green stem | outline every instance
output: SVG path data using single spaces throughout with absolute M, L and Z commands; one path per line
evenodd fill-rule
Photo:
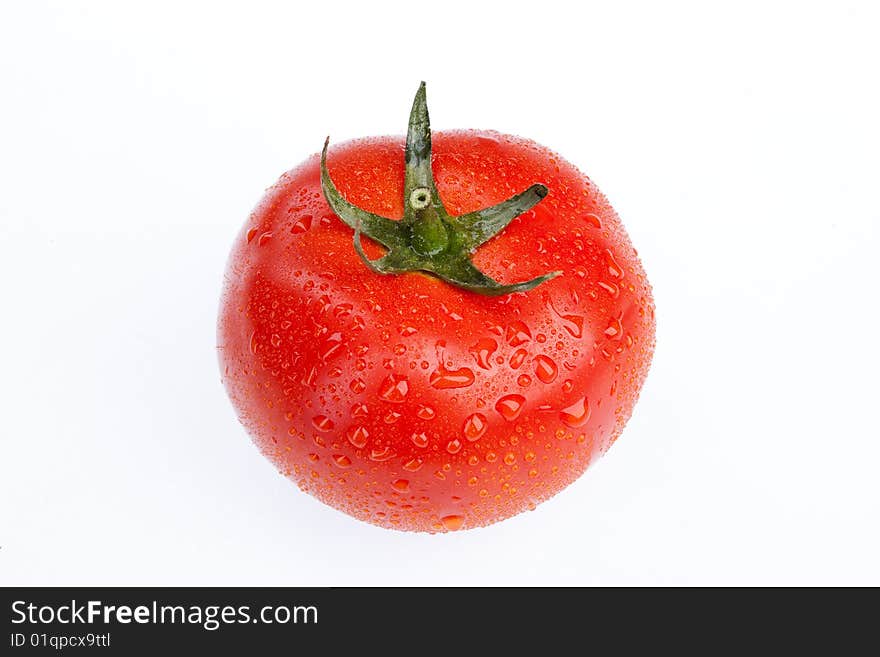
M 460 288 L 491 296 L 527 291 L 561 274 L 558 270 L 523 282 L 507 285 L 495 281 L 476 268 L 470 259 L 476 248 L 501 231 L 516 217 L 533 207 L 548 194 L 547 186 L 539 183 L 497 205 L 460 216 L 452 216 L 448 214 L 437 191 L 431 165 L 431 134 L 424 81 L 416 94 L 410 114 L 405 153 L 404 216 L 400 222 L 367 212 L 344 199 L 332 181 L 326 163 L 329 137 L 325 142 L 321 160 L 321 179 L 324 196 L 332 209 L 345 223 L 354 229 L 354 247 L 357 254 L 370 269 L 380 274 L 398 274 L 414 271 L 426 271 Z M 388 254 L 375 261 L 368 260 L 361 245 L 362 233 L 388 247 Z

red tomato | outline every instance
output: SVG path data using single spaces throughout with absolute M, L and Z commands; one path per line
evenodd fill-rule
M 322 191 L 319 155 L 285 174 L 266 194 L 236 239 L 229 261 L 219 317 L 219 351 L 224 383 L 240 418 L 262 452 L 304 491 L 359 519 L 389 528 L 435 532 L 486 525 L 532 508 L 570 484 L 617 439 L 631 413 L 648 370 L 654 346 L 654 305 L 645 273 L 616 213 L 592 182 L 555 153 L 528 140 L 483 130 L 434 133 L 432 157 L 428 156 L 440 198 L 450 216 L 464 215 L 499 203 L 540 181 L 550 193 L 474 252 L 474 265 L 497 281 L 512 283 L 558 270 L 563 274 L 525 291 L 488 297 L 423 272 L 382 275 L 368 268 L 355 251 L 352 229 L 332 211 Z M 369 212 L 397 220 L 404 216 L 404 138 L 386 137 L 353 141 L 329 149 L 327 171 L 344 199 Z M 365 256 L 377 260 L 386 249 L 364 238 Z

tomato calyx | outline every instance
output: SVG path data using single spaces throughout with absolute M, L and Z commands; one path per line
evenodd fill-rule
M 535 206 L 548 194 L 548 188 L 540 182 L 494 206 L 459 216 L 449 215 L 437 190 L 431 166 L 431 133 L 426 98 L 425 83 L 422 82 L 416 94 L 409 119 L 405 153 L 404 215 L 400 222 L 368 212 L 346 200 L 335 186 L 326 166 L 329 137 L 325 140 L 321 160 L 321 183 L 325 199 L 340 219 L 354 230 L 354 249 L 365 265 L 378 274 L 388 275 L 417 271 L 427 272 L 458 287 L 488 296 L 497 296 L 529 290 L 563 273 L 554 271 L 520 283 L 503 284 L 489 277 L 473 264 L 471 257 L 479 246 L 500 232 L 516 217 Z M 370 260 L 364 252 L 360 241 L 363 234 L 388 248 L 388 253 L 376 260 Z

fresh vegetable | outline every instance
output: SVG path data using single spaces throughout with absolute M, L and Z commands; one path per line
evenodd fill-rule
M 367 522 L 398 529 L 437 532 L 487 525 L 533 507 L 571 483 L 617 439 L 631 413 L 650 364 L 654 345 L 654 305 L 644 271 L 614 210 L 591 181 L 555 153 L 524 139 L 486 131 L 430 132 L 424 83 L 413 103 L 407 138 L 385 137 L 358 140 L 327 148 L 280 178 L 251 215 L 230 253 L 217 336 L 223 379 L 239 417 L 263 453 L 302 489 L 328 504 Z

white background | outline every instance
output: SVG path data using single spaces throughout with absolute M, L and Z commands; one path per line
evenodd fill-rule
M 0 14 L 0 409 L 0 585 L 880 584 L 880 434 L 878 428 L 878 221 L 880 217 L 880 54 L 877 3 L 695 3 L 423 2 L 399 3 L 223 3 L 4 2 Z M 658 323 L 656 360 L 633 418 L 619 443 L 580 480 L 537 510 L 485 529 L 435 536 L 397 533 L 356 522 L 301 493 L 259 454 L 237 422 L 220 383 L 215 351 L 215 319 L 224 263 L 234 237 L 265 187 L 332 138 L 403 132 L 413 92 L 426 79 L 434 128 L 491 128 L 528 136 L 558 151 L 594 179 L 620 212 L 655 287 Z

